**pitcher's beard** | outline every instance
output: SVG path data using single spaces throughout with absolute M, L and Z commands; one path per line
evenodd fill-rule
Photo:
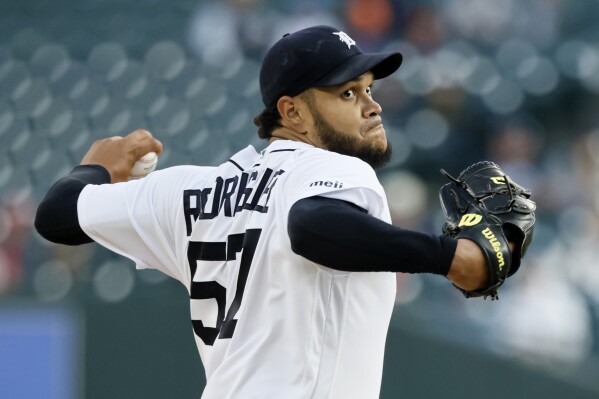
M 385 150 L 381 148 L 374 142 L 361 142 L 348 136 L 337 130 L 326 121 L 316 109 L 311 110 L 318 136 L 326 149 L 335 152 L 345 155 L 357 157 L 367 163 L 375 169 L 383 166 L 388 163 L 392 155 L 392 147 L 388 140 Z

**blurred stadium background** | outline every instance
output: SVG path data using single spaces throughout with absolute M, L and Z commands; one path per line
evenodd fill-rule
M 436 277 L 399 275 L 397 305 L 389 334 L 382 398 L 567 398 L 599 398 L 599 265 L 597 260 L 599 200 L 599 0 L 231 0 L 223 1 L 181 0 L 92 0 L 16 1 L 0 0 L 0 398 L 198 398 L 205 380 L 192 337 L 185 289 L 152 271 L 135 272 L 131 263 L 94 245 L 72 248 L 47 244 L 31 229 L 35 208 L 50 184 L 77 164 L 93 140 L 110 135 L 124 135 L 136 128 L 148 128 L 166 144 L 159 168 L 180 164 L 214 164 L 249 143 L 263 149 L 251 120 L 261 109 L 257 76 L 264 51 L 285 32 L 320 23 L 341 27 L 367 51 L 400 50 L 405 56 L 403 67 L 374 88 L 396 156 L 379 174 L 387 190 L 395 224 L 408 228 L 437 233 L 443 221 L 436 194 L 443 181 L 439 168 L 455 173 L 474 161 L 489 159 L 500 163 L 512 178 L 532 188 L 538 205 L 536 237 L 520 272 L 504 286 L 499 301 L 465 300 L 446 280 Z

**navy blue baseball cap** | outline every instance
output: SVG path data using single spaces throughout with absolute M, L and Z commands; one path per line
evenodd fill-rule
M 280 97 L 287 95 L 294 97 L 310 87 L 323 87 L 341 84 L 352 80 L 368 71 L 372 72 L 376 80 L 389 76 L 399 68 L 403 58 L 401 53 L 363 53 L 353 40 L 347 34 L 340 30 L 329 26 L 316 26 L 304 29 L 291 34 L 286 34 L 266 53 L 260 72 L 260 88 L 263 102 L 267 107 L 276 103 Z

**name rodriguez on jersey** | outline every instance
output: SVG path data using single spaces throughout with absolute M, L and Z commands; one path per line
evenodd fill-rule
M 280 169 L 275 171 L 267 167 L 260 176 L 259 171 L 245 172 L 228 178 L 216 177 L 214 186 L 201 189 L 195 189 L 185 190 L 183 194 L 185 219 L 187 236 L 191 235 L 193 223 L 197 220 L 213 219 L 220 214 L 230 217 L 243 210 L 251 210 L 263 213 L 268 212 L 268 203 L 271 192 L 277 181 L 279 176 L 286 171 Z

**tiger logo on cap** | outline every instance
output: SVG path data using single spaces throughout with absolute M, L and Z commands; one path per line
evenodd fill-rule
M 344 32 L 342 31 L 338 31 L 340 32 L 333 32 L 333 34 L 338 36 L 341 42 L 347 44 L 348 48 L 349 49 L 350 49 L 352 45 L 356 45 L 356 42 L 348 35 Z

